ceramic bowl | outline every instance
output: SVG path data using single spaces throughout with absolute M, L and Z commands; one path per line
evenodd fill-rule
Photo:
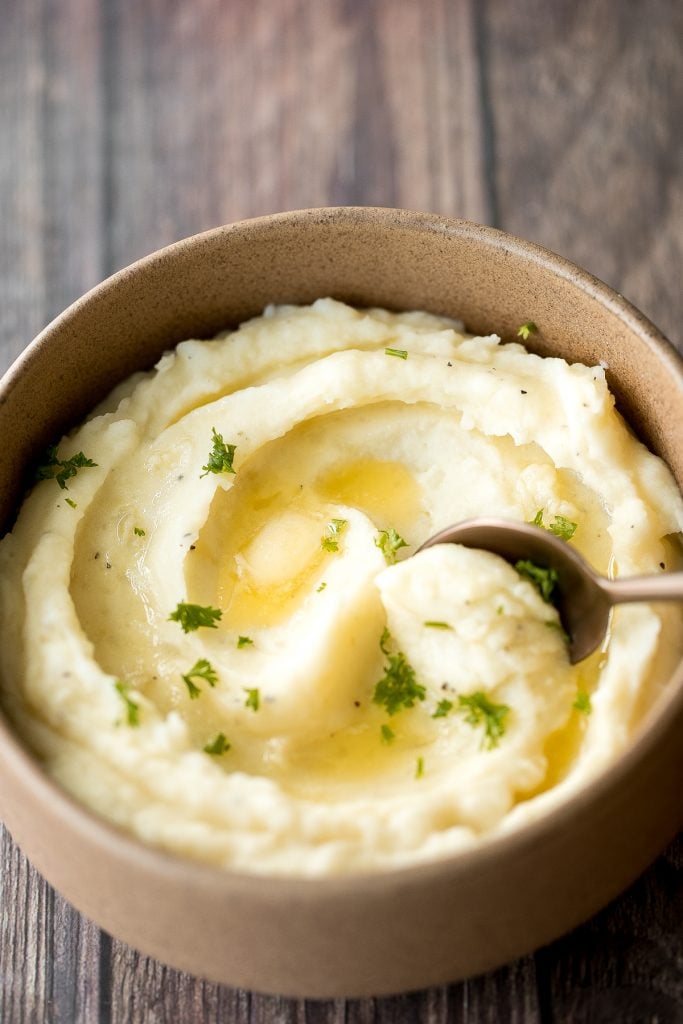
M 260 878 L 190 863 L 145 846 L 93 816 L 49 780 L 4 719 L 0 723 L 0 811 L 11 832 L 38 870 L 79 909 L 115 936 L 169 964 L 219 982 L 293 996 L 326 997 L 390 993 L 450 981 L 487 970 L 538 947 L 586 919 L 631 883 L 681 826 L 680 780 L 683 773 L 683 686 L 680 672 L 625 754 L 593 784 L 541 820 L 483 845 L 481 849 L 409 869 L 325 879 Z M 288 213 L 225 226 L 175 244 L 138 262 L 96 287 L 44 330 L 7 374 L 0 388 L 0 523 L 7 529 L 23 492 L 25 469 L 50 440 L 75 423 L 124 376 L 152 365 L 164 350 L 185 337 L 205 337 L 260 312 L 268 302 L 305 303 L 327 294 L 355 305 L 427 310 L 461 318 L 473 333 L 499 332 L 507 341 L 530 316 L 544 327 L 530 347 L 585 363 L 604 362 L 620 408 L 642 439 L 665 460 L 683 485 L 682 405 L 683 373 L 677 354 L 655 328 L 620 296 L 577 267 L 543 249 L 490 228 L 429 215 L 392 210 L 343 208 Z

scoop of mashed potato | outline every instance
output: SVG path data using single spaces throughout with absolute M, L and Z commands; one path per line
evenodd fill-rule
M 435 532 L 466 517 L 495 514 L 559 530 L 600 572 L 625 575 L 676 566 L 683 505 L 668 468 L 636 440 L 615 410 L 602 369 L 538 357 L 495 336 L 471 338 L 453 321 L 418 312 L 359 311 L 327 298 L 305 308 L 279 307 L 211 341 L 184 341 L 148 374 L 138 374 L 117 388 L 89 420 L 50 453 L 11 533 L 0 542 L 0 674 L 4 707 L 52 777 L 91 809 L 150 844 L 212 864 L 252 872 L 314 875 L 373 870 L 416 863 L 470 847 L 535 817 L 585 783 L 623 751 L 681 655 L 681 614 L 672 607 L 641 605 L 617 609 L 604 650 L 571 667 L 558 614 L 531 581 L 489 553 L 445 545 L 414 553 Z

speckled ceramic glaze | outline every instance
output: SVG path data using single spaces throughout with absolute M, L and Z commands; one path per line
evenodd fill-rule
M 230 984 L 298 996 L 358 996 L 412 989 L 480 972 L 535 948 L 584 920 L 631 882 L 675 833 L 682 819 L 683 731 L 683 675 L 681 671 L 625 756 L 589 788 L 540 821 L 471 852 L 420 867 L 372 875 L 314 880 L 251 877 L 186 862 L 146 847 L 95 818 L 56 787 L 0 719 L 0 809 L 6 824 L 35 865 L 76 907 L 118 937 L 176 967 Z M 226 226 L 181 242 L 143 260 L 106 281 L 68 309 L 38 337 L 4 378 L 0 390 L 0 521 L 8 528 L 24 487 L 26 467 L 47 442 L 75 423 L 125 375 L 152 365 L 162 351 L 184 337 L 203 337 L 260 312 L 268 302 L 306 303 L 326 294 L 357 305 L 426 310 L 462 318 L 469 330 L 513 338 L 516 326 L 532 317 L 543 329 L 532 338 L 534 350 L 588 363 L 603 361 L 621 409 L 645 442 L 667 461 L 683 485 L 683 369 L 675 352 L 650 323 L 621 297 L 575 266 L 534 245 L 471 223 L 394 210 L 342 208 L 289 213 Z

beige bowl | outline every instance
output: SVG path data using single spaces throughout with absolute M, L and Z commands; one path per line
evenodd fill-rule
M 51 782 L 5 722 L 0 720 L 0 810 L 14 837 L 43 875 L 79 909 L 116 936 L 175 967 L 233 985 L 299 996 L 362 996 L 417 988 L 484 971 L 549 941 L 584 920 L 630 883 L 675 833 L 681 822 L 680 778 L 683 771 L 683 690 L 680 673 L 624 757 L 587 789 L 539 821 L 471 852 L 419 867 L 370 875 L 313 880 L 251 877 L 186 862 L 147 847 L 94 817 Z M 305 303 L 328 294 L 353 304 L 428 310 L 461 318 L 472 332 L 498 332 L 511 341 L 518 325 L 531 317 L 543 327 L 534 349 L 589 363 L 607 362 L 609 382 L 624 413 L 650 447 L 667 460 L 681 485 L 683 478 L 681 435 L 683 372 L 675 352 L 649 322 L 616 293 L 570 263 L 534 245 L 470 223 L 393 210 L 346 208 L 289 213 L 226 226 L 181 242 L 134 264 L 85 295 L 47 328 L 9 371 L 0 388 L 0 521 L 8 526 L 21 495 L 26 465 L 59 433 L 76 422 L 121 378 L 154 362 L 163 350 L 184 337 L 202 337 L 260 312 L 268 302 Z

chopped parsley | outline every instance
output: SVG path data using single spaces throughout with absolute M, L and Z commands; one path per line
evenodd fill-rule
M 401 651 L 395 654 L 390 654 L 387 645 L 390 639 L 390 635 L 386 627 L 380 640 L 380 646 L 387 659 L 387 663 L 384 667 L 384 676 L 376 683 L 372 699 L 374 703 L 384 708 L 388 714 L 392 716 L 405 708 L 413 707 L 417 701 L 425 700 L 426 692 L 424 686 L 417 682 L 415 671 Z
M 316 592 L 321 592 L 326 588 L 327 584 L 324 580 L 323 582 L 319 583 L 321 584 L 316 588 Z
M 443 630 L 452 630 L 453 627 L 449 624 L 445 622 L 433 620 L 427 620 L 422 624 L 426 627 L 438 629 Z
M 190 699 L 195 699 L 199 697 L 201 693 L 201 689 L 192 682 L 189 674 L 181 676 L 186 685 Z
M 254 642 L 249 636 L 242 635 L 238 636 L 236 647 L 239 649 L 243 648 L 247 646 L 253 645 Z
M 381 739 L 384 743 L 388 744 L 392 743 L 395 738 L 395 733 L 388 724 L 382 724 L 380 729 Z
M 196 630 L 201 627 L 210 628 L 217 628 L 217 622 L 222 618 L 222 611 L 212 607 L 180 602 L 177 606 L 175 611 L 169 615 L 169 621 L 179 622 L 185 634 Z
M 65 498 L 66 503 L 72 508 L 75 509 L 77 508 L 77 503 L 71 499 L 67 497 L 68 498 Z
M 375 545 L 381 550 L 384 555 L 386 563 L 390 565 L 396 563 L 396 554 L 399 549 L 408 546 L 407 542 L 400 536 L 396 530 L 392 527 L 387 530 L 379 530 L 378 534 L 375 538 Z
M 259 710 L 260 704 L 260 695 L 258 687 L 253 689 L 247 688 L 245 691 L 247 695 L 244 706 L 251 709 L 255 712 Z
M 328 552 L 335 552 L 339 550 L 339 537 L 348 525 L 347 519 L 338 519 L 334 518 L 327 524 L 325 533 L 321 539 L 321 547 Z
M 388 646 L 391 640 L 391 635 L 389 629 L 385 626 L 379 640 L 379 646 L 383 653 L 388 656 L 390 653 Z
M 525 342 L 529 338 L 531 334 L 536 333 L 538 329 L 535 323 L 531 321 L 527 321 L 518 328 L 517 332 L 517 336 L 522 338 Z
M 204 752 L 211 755 L 218 756 L 222 755 L 230 749 L 231 745 L 223 733 L 219 732 L 215 737 L 208 742 L 203 748 Z
M 126 707 L 127 721 L 128 725 L 134 727 L 139 726 L 139 704 L 130 697 L 130 684 L 118 679 L 115 683 L 115 688 L 123 700 Z
M 223 436 L 212 427 L 212 449 L 208 458 L 207 464 L 201 467 L 204 472 L 199 476 L 202 478 L 210 473 L 218 474 L 223 473 L 235 474 L 235 470 L 233 466 L 233 462 L 236 449 L 236 445 L 232 444 L 225 444 Z
M 592 711 L 592 705 L 589 693 L 582 690 L 578 690 L 576 698 L 572 706 L 576 710 L 585 714 L 590 714 Z
M 489 749 L 496 747 L 505 731 L 505 720 L 510 710 L 508 706 L 491 702 L 483 691 L 478 691 L 469 695 L 458 697 L 459 709 L 465 716 L 465 721 L 474 727 L 484 726 L 484 736 L 481 744 Z
M 519 574 L 534 584 L 545 601 L 552 602 L 553 595 L 559 576 L 558 571 L 551 567 L 548 568 L 540 566 L 529 560 L 520 560 L 515 563 L 514 567 Z
M 415 778 L 418 779 L 422 778 L 424 775 L 424 758 L 421 756 L 416 759 L 416 765 Z
M 552 523 L 546 528 L 561 539 L 567 541 L 572 538 L 577 528 L 578 524 L 561 515 L 556 515 Z
M 145 536 L 145 530 L 137 526 L 135 526 L 133 531 L 135 535 L 141 537 Z
M 435 711 L 432 716 L 434 719 L 446 717 L 454 707 L 453 702 L 447 699 L 442 699 L 438 704 Z
M 543 518 L 544 514 L 543 509 L 539 509 L 530 524 L 545 529 L 561 539 L 567 541 L 572 538 L 577 528 L 578 524 L 561 515 L 555 515 L 551 523 L 545 524 Z
M 98 464 L 88 458 L 80 451 L 69 458 L 61 460 L 57 458 L 57 446 L 50 446 L 47 450 L 45 460 L 36 470 L 36 480 L 55 479 L 61 489 L 68 489 L 66 481 L 74 477 L 80 468 L 95 468 Z
M 186 685 L 191 699 L 196 699 L 201 694 L 201 689 L 192 682 L 192 678 L 203 678 L 211 687 L 215 687 L 218 681 L 217 674 L 207 659 L 199 659 L 188 673 L 182 674 L 182 678 Z
M 407 361 L 408 356 L 408 352 L 405 350 L 393 348 L 387 347 L 389 348 L 385 348 L 385 355 L 396 357 Z

